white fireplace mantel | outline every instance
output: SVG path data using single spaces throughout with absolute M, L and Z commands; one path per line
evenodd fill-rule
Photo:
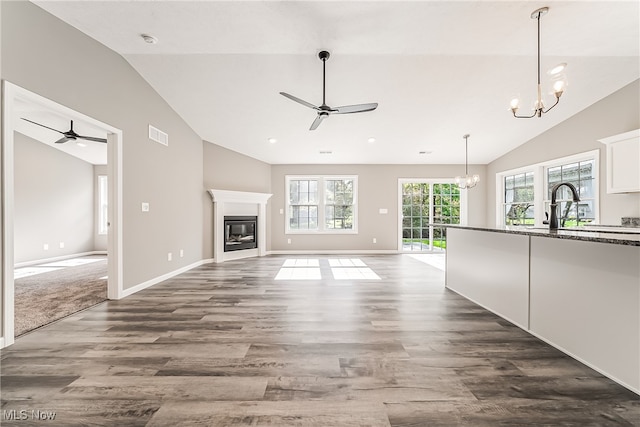
M 266 255 L 266 203 L 273 194 L 265 193 L 245 192 L 225 190 L 209 189 L 208 191 L 212 198 L 214 206 L 214 262 L 218 263 L 227 260 Z M 258 248 L 239 251 L 228 252 L 224 252 L 224 216 L 238 215 L 257 216 L 257 244 Z

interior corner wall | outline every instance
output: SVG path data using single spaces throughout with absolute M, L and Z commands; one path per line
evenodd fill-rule
M 440 179 L 453 178 L 465 169 L 460 165 L 272 165 L 272 188 L 273 196 L 270 201 L 271 219 L 271 251 L 310 251 L 315 250 L 338 251 L 396 251 L 398 247 L 399 196 L 398 189 L 400 178 L 426 179 Z M 280 212 L 286 210 L 286 196 L 285 179 L 286 175 L 358 175 L 358 234 L 285 234 L 286 216 Z M 469 165 L 471 174 L 480 174 L 482 180 L 475 188 L 468 190 L 468 225 L 484 225 L 486 208 L 485 204 L 487 183 L 484 165 Z M 379 214 L 380 208 L 387 209 L 387 214 Z M 372 243 L 375 236 L 376 244 Z
M 203 213 L 202 182 L 202 140 L 124 58 L 83 33 L 27 1 L 2 2 L 1 40 L 3 61 L 0 76 L 5 80 L 121 130 L 123 135 L 122 151 L 123 165 L 122 175 L 123 287 L 126 290 L 202 260 L 202 217 Z M 169 134 L 169 145 L 165 146 L 152 141 L 148 137 L 149 123 Z M 59 66 L 61 58 L 67 58 L 70 52 L 81 60 L 70 66 Z M 150 212 L 141 212 L 141 202 L 149 202 Z M 168 261 L 168 252 L 174 253 L 173 261 Z M 184 258 L 176 255 L 184 249 Z
M 213 201 L 207 190 L 212 189 L 267 193 L 271 193 L 271 165 L 212 143 L 203 140 L 203 172 L 204 176 L 202 194 L 204 208 L 203 223 L 203 258 L 208 259 L 213 258 L 214 243 L 213 226 Z M 270 251 L 270 230 L 269 209 L 270 199 L 267 204 L 267 251 Z
M 93 165 L 24 135 L 14 131 L 14 259 L 16 264 L 45 259 L 93 251 L 94 210 Z
M 533 139 L 495 160 L 487 165 L 487 174 L 490 186 L 487 196 L 487 226 L 495 226 L 496 210 L 496 197 L 495 186 L 496 174 L 504 171 L 597 149 L 600 151 L 599 164 L 600 224 L 620 225 L 621 216 L 640 217 L 640 193 L 616 194 L 608 194 L 606 190 L 606 179 L 607 173 L 605 145 L 597 141 L 600 139 L 640 128 L 640 80 L 636 80 Z

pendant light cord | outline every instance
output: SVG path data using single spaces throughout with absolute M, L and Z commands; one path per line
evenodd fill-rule
M 465 140 L 465 178 L 468 177 L 468 139 L 469 135 L 466 135 L 464 136 Z

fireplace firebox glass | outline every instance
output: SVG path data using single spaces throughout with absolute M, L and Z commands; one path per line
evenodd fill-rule
M 257 247 L 257 217 L 233 216 L 224 216 L 224 223 L 225 237 L 224 252 L 239 250 L 253 249 Z

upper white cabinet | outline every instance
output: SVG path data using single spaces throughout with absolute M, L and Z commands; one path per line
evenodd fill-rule
M 616 135 L 598 140 L 606 145 L 607 185 L 607 193 L 616 193 L 640 192 L 640 128 L 626 133 Z

